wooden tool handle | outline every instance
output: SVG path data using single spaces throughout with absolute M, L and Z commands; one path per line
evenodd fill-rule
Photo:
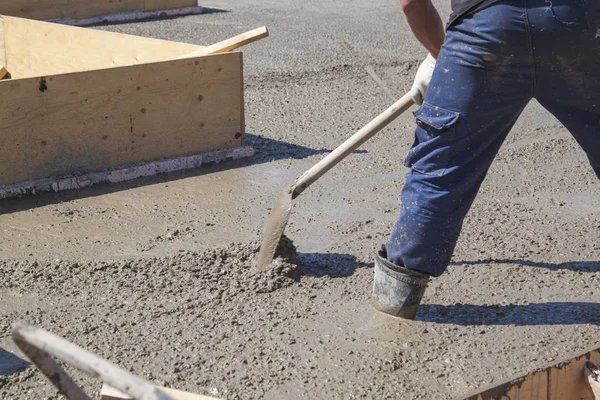
M 91 400 L 88 396 L 72 381 L 60 366 L 53 360 L 52 356 L 72 365 L 94 377 L 98 377 L 115 388 L 140 400 L 175 400 L 147 381 L 133 375 L 121 368 L 51 333 L 35 327 L 23 324 L 13 324 L 12 331 L 13 340 L 19 347 L 40 369 L 59 390 L 71 400 Z
M 266 27 L 262 27 L 247 32 L 204 48 L 192 52 L 177 58 L 180 59 L 203 56 L 207 55 L 227 52 L 245 45 L 259 40 L 268 36 L 269 33 Z
M 355 150 L 404 112 L 414 103 L 409 93 L 407 93 L 395 103 L 368 124 L 361 129 L 310 169 L 298 178 L 292 187 L 292 197 L 295 198 L 330 169 Z

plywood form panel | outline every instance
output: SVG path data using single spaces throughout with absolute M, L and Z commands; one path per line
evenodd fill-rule
M 21 78 L 50 75 L 159 61 L 170 60 L 200 49 L 204 47 L 194 45 L 89 29 L 12 17 L 0 16 L 4 31 L 6 59 L 4 64 L 11 73 L 13 78 Z
M 600 348 L 589 351 L 582 355 L 573 358 L 566 362 L 532 372 L 524 377 L 512 379 L 499 385 L 494 385 L 461 398 L 467 400 L 508 400 L 512 399 L 529 400 L 545 400 L 549 399 L 572 400 L 594 400 L 584 373 L 585 362 L 591 361 L 597 364 L 600 363 Z
M 197 1 L 193 0 L 0 0 L 0 14 L 15 16 L 34 19 L 46 19 L 67 18 L 78 19 L 129 11 L 144 11 L 165 10 L 193 6 L 197 6 Z
M 0 13 L 8 15 L 34 19 L 67 18 L 84 18 L 112 13 L 136 10 L 142 10 L 144 6 L 144 0 L 0 0 Z
M 243 108 L 242 53 L 228 53 L 226 54 L 46 77 L 0 81 L 0 153 L 0 184 L 9 184 L 56 175 L 88 172 L 140 162 L 240 146 L 244 143 Z
M 5 41 L 4 28 L 4 23 L 2 19 L 0 19 L 0 65 L 4 65 L 6 68 L 7 64 L 6 59 L 5 44 L 4 46 Z

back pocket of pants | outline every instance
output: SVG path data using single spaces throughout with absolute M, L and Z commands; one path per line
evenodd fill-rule
M 450 147 L 454 139 L 455 127 L 460 117 L 460 113 L 447 110 L 430 104 L 425 102 L 414 114 L 416 119 L 415 141 L 405 160 L 404 165 L 414 170 L 422 173 L 431 175 L 442 176 L 447 168 L 448 158 Z

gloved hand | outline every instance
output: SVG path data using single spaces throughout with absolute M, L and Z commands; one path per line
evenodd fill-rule
M 429 86 L 436 63 L 436 59 L 430 54 L 428 54 L 427 58 L 423 61 L 419 67 L 413 84 L 410 92 L 413 100 L 419 106 L 423 104 L 423 100 L 426 92 Z

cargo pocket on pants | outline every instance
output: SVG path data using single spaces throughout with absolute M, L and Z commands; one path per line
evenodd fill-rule
M 447 167 L 450 148 L 455 136 L 455 128 L 456 124 L 459 119 L 460 113 L 447 110 L 430 104 L 425 102 L 414 114 L 417 125 L 415 132 L 415 141 L 405 160 L 404 165 L 420 173 L 439 176 L 443 175 Z

